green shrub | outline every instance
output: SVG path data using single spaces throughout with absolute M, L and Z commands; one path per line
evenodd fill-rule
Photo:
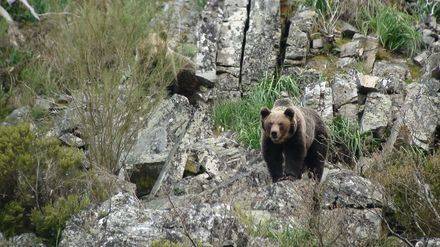
M 43 207 L 41 211 L 37 209 L 33 209 L 30 217 L 31 221 L 35 227 L 36 233 L 40 236 L 50 240 L 50 244 L 55 245 L 60 240 L 61 232 L 64 228 L 66 222 L 72 215 L 77 213 L 86 207 L 90 204 L 89 198 L 81 198 L 77 195 L 70 195 L 66 198 L 62 197 L 58 199 L 52 204 L 48 204 Z
M 330 139 L 330 146 L 329 150 L 330 160 L 335 161 L 342 161 L 349 164 L 353 163 L 356 159 L 362 156 L 367 153 L 371 152 L 375 149 L 379 147 L 380 141 L 372 137 L 372 132 L 361 133 L 359 125 L 345 118 L 339 117 L 335 117 L 329 125 Z
M 368 32 L 372 32 L 376 33 L 382 45 L 392 51 L 399 51 L 407 53 L 411 55 L 417 52 L 421 46 L 421 35 L 417 30 L 415 26 L 417 19 L 409 14 L 399 11 L 397 8 L 383 4 L 379 1 L 372 1 L 372 3 L 362 7 L 357 20 L 358 27 L 366 33 Z
M 88 204 L 90 199 L 95 201 L 103 199 L 97 195 L 105 189 L 94 179 L 93 171 L 87 171 L 83 168 L 84 154 L 79 149 L 62 146 L 57 139 L 37 137 L 30 129 L 28 123 L 15 126 L 0 126 L 0 195 L 0 231 L 8 237 L 24 232 L 36 230 L 38 236 L 46 239 L 48 243 L 55 244 L 65 222 L 72 214 L 77 212 Z
M 243 98 L 236 101 L 224 101 L 214 106 L 213 117 L 215 125 L 219 128 L 235 131 L 238 135 L 238 140 L 252 148 L 260 148 L 260 109 L 265 106 L 271 108 L 275 100 L 281 96 L 281 92 L 287 92 L 296 100 L 300 93 L 297 84 L 297 78 L 283 76 L 277 81 L 272 78 L 267 77 L 260 82 L 249 94 Z
M 396 223 L 391 225 L 399 227 L 403 236 L 409 239 L 413 239 L 421 237 L 438 237 L 440 234 L 440 218 L 436 216 L 435 212 L 440 212 L 440 153 L 426 154 L 422 151 L 414 148 L 406 148 L 402 147 L 394 152 L 388 157 L 378 160 L 374 165 L 369 175 L 369 177 L 375 180 L 384 186 L 386 195 L 390 203 L 393 212 L 387 220 Z M 428 197 L 431 202 L 431 205 L 428 201 Z

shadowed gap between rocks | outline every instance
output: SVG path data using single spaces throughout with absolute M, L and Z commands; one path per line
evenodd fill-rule
M 280 0 L 280 10 L 281 22 L 280 21 L 281 28 L 281 35 L 279 45 L 279 52 L 277 56 L 277 60 L 276 67 L 274 73 L 275 78 L 278 78 L 282 70 L 284 63 L 287 46 L 287 41 L 291 24 L 290 18 L 292 14 L 292 3 L 288 0 Z
M 242 81 L 243 66 L 245 50 L 246 46 L 246 35 L 248 30 L 249 30 L 250 17 L 251 1 L 253 0 L 248 0 L 248 2 L 246 8 L 246 15 L 247 13 L 245 24 L 242 44 L 241 49 L 240 62 L 239 81 L 239 85 L 240 89 L 241 89 Z M 240 90 L 241 96 L 243 96 L 243 91 L 244 90 Z

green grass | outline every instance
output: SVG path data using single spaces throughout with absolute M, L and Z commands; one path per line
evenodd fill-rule
M 372 2 L 362 7 L 356 21 L 358 26 L 364 33 L 373 32 L 377 35 L 381 44 L 389 50 L 403 52 L 412 55 L 421 49 L 421 35 L 417 30 L 415 25 L 417 21 L 417 18 L 401 11 L 396 8 L 377 1 L 372 1 Z
M 350 164 L 352 161 L 375 149 L 379 146 L 379 141 L 373 137 L 370 132 L 365 133 L 361 133 L 359 125 L 347 119 L 340 117 L 335 117 L 329 125 L 330 139 L 331 139 L 330 152 L 331 160 L 335 160 L 344 161 Z
M 251 148 L 260 148 L 260 109 L 265 106 L 271 108 L 275 100 L 280 97 L 282 91 L 288 92 L 295 101 L 300 94 L 300 91 L 297 85 L 297 78 L 292 77 L 282 76 L 277 82 L 273 78 L 267 77 L 260 82 L 251 92 L 248 96 L 236 101 L 224 101 L 214 106 L 213 115 L 214 122 L 216 127 L 227 130 L 232 130 L 238 134 L 238 140 Z

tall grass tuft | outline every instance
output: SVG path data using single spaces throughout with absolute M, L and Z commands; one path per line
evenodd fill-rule
M 236 132 L 238 135 L 238 140 L 252 148 L 260 148 L 260 109 L 265 106 L 268 107 L 272 107 L 275 100 L 281 97 L 281 92 L 288 92 L 291 97 L 297 101 L 300 94 L 300 91 L 297 85 L 297 78 L 287 76 L 283 76 L 276 80 L 272 77 L 267 77 L 260 82 L 250 93 L 248 96 L 236 101 L 225 101 L 218 104 L 214 107 L 213 114 L 213 118 L 216 126 L 222 128 Z
M 119 162 L 122 158 L 122 153 L 130 148 L 133 142 L 133 137 L 142 123 L 139 119 L 148 117 L 148 112 L 164 95 L 166 86 L 171 82 L 175 75 L 176 65 L 171 55 L 167 54 L 166 35 L 161 32 L 154 23 L 159 23 L 160 1 L 142 1 L 129 0 L 125 1 L 85 1 L 72 8 L 73 13 L 61 20 L 61 24 L 49 35 L 54 43 L 51 54 L 52 59 L 48 62 L 48 66 L 53 73 L 51 77 L 59 87 L 63 88 L 74 95 L 77 112 L 81 121 L 81 131 L 89 145 L 91 165 L 103 168 L 114 173 L 119 169 Z
M 335 161 L 342 161 L 348 164 L 353 163 L 356 159 L 373 150 L 379 146 L 379 141 L 373 137 L 371 133 L 361 133 L 360 129 L 358 124 L 347 119 L 341 117 L 337 117 L 332 120 L 332 122 L 328 125 L 330 134 L 330 160 Z
M 365 33 L 372 32 L 376 33 L 382 45 L 392 51 L 398 51 L 407 53 L 412 55 L 420 49 L 422 43 L 421 40 L 421 35 L 417 30 L 414 24 L 416 23 L 417 19 L 409 14 L 400 11 L 396 8 L 382 3 L 378 1 L 372 1 L 362 7 L 356 19 L 357 26 Z

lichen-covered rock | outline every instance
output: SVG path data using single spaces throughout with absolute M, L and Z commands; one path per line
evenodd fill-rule
M 242 72 L 242 92 L 245 94 L 251 89 L 254 84 L 265 76 L 265 72 L 271 74 L 275 67 L 277 62 L 278 48 L 281 35 L 281 27 L 280 8 L 279 1 L 267 0 L 253 0 L 251 2 L 249 20 L 249 28 L 246 34 L 246 41 L 244 53 Z
M 161 163 L 165 161 L 174 145 L 179 139 L 179 137 L 183 134 L 186 127 L 189 123 L 193 109 L 187 98 L 176 94 L 161 103 L 157 107 L 150 115 L 151 116 L 145 128 L 141 129 L 138 134 L 137 140 L 123 162 L 125 166 L 129 167 L 135 165 Z
M 189 237 L 196 242 L 208 243 L 221 245 L 228 241 L 245 244 L 247 240 L 242 227 L 233 216 L 231 206 L 223 204 L 205 204 L 189 205 L 185 207 L 161 209 L 150 209 L 144 208 L 138 199 L 128 194 L 119 193 L 101 205 L 97 207 L 86 210 L 75 216 L 68 222 L 62 236 L 60 246 L 146 246 L 151 245 L 154 241 L 167 240 L 179 243 L 190 243 Z
M 12 237 L 9 241 L 6 246 L 13 247 L 43 247 L 45 246 L 39 238 L 33 233 L 25 233 Z M 1 241 L 0 243 L 1 245 Z
M 325 245 L 332 246 L 374 246 L 381 239 L 383 230 L 382 225 L 382 210 L 378 208 L 360 210 L 349 208 L 338 208 L 330 210 L 323 210 L 320 216 L 319 227 L 323 232 L 323 241 Z
M 416 242 L 415 247 L 440 247 L 440 238 L 423 238 L 425 239 L 421 239 Z
M 378 82 L 379 82 L 380 78 L 376 76 L 359 74 L 361 75 L 358 76 L 359 81 L 358 79 L 359 86 L 362 91 L 367 92 L 376 91 Z
M 219 4 L 217 0 L 209 0 L 206 4 L 204 9 L 201 14 L 201 17 L 199 21 L 197 31 L 198 31 L 197 38 L 197 49 L 196 62 L 197 64 L 196 75 L 203 77 L 211 81 L 215 82 L 217 78 L 216 75 L 216 67 L 217 45 L 218 40 L 219 36 L 219 28 L 222 18 L 221 12 L 219 8 Z
M 440 124 L 440 95 L 432 96 L 430 95 L 428 87 L 423 84 L 412 84 L 408 86 L 408 93 L 405 99 L 405 103 L 402 107 L 401 112 L 403 116 L 403 123 L 410 133 L 410 143 L 425 149 L 429 149 L 434 137 L 435 130 Z
M 16 124 L 30 118 L 30 108 L 27 106 L 23 106 L 12 111 L 5 119 L 5 123 L 10 124 Z
M 363 55 L 363 51 L 364 51 L 362 42 L 359 40 L 355 40 L 353 41 L 352 41 L 342 45 L 340 48 L 340 57 L 359 57 Z
M 339 58 L 336 65 L 339 68 L 344 68 L 349 67 L 355 64 L 356 62 L 356 58 L 350 57 L 342 57 L 344 58 Z
M 343 104 L 338 110 L 336 115 L 339 116 L 341 116 L 349 120 L 354 123 L 356 123 L 358 122 L 358 118 L 359 108 L 358 104 Z
M 376 92 L 368 93 L 365 105 L 364 112 L 361 119 L 361 132 L 366 132 L 375 130 L 386 127 L 389 123 L 391 119 L 392 103 L 390 96 Z
M 358 94 L 356 81 L 354 77 L 349 75 L 336 75 L 333 82 L 332 86 L 333 100 L 333 104 L 335 107 L 335 109 L 339 109 L 342 105 L 352 103 L 356 103 L 358 100 Z
M 384 206 L 384 196 L 381 188 L 367 179 L 357 175 L 351 171 L 345 170 L 333 170 L 328 173 L 324 182 L 323 183 L 323 193 L 322 206 L 325 208 L 340 208 L 340 207 L 361 209 L 376 208 L 380 208 Z
M 314 10 L 305 8 L 306 9 L 301 9 L 294 14 L 290 19 L 291 25 L 295 25 L 297 27 L 302 31 L 306 33 L 311 34 L 313 30 L 313 28 L 317 14 Z
M 73 147 L 80 148 L 85 146 L 85 142 L 80 138 L 76 136 L 71 133 L 67 133 L 62 135 L 59 137 L 59 140 L 66 145 Z
M 403 81 L 409 78 L 410 78 L 410 73 L 408 68 L 404 63 L 400 63 L 385 61 L 379 61 L 375 63 L 373 70 L 373 75 L 384 78 L 394 79 L 398 80 Z
M 327 84 L 324 80 L 323 82 L 313 83 L 306 86 L 304 95 L 303 100 L 303 104 L 307 107 L 309 107 L 315 110 L 319 113 L 321 117 L 327 121 L 331 120 L 333 116 L 333 97 L 332 90 Z
M 189 149 L 193 143 L 195 143 L 199 140 L 204 139 L 212 134 L 212 127 L 206 111 L 206 109 L 198 109 L 194 112 L 187 116 L 188 124 L 179 128 L 180 133 L 177 139 L 173 142 L 173 147 L 170 151 L 167 157 L 163 167 L 154 186 L 151 191 L 150 196 L 164 195 L 169 193 L 172 189 L 172 185 L 181 180 L 184 174 L 185 168 L 190 154 Z
M 285 56 L 285 62 L 286 66 L 303 64 L 306 62 L 305 57 L 306 59 L 310 46 L 310 42 L 308 38 L 307 33 L 303 32 L 299 27 L 295 25 L 291 25 L 289 30 L 289 34 L 287 40 L 287 44 Z
M 242 47 L 245 33 L 245 26 L 247 18 L 247 8 L 248 0 L 228 0 L 224 2 L 223 11 L 223 20 L 220 25 L 217 55 L 218 92 L 217 93 L 218 98 L 234 98 L 241 97 L 240 86 L 239 82 L 242 51 Z

